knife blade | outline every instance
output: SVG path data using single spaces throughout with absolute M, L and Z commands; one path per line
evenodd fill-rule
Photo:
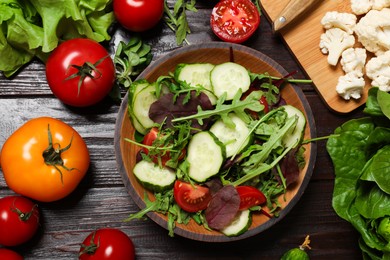
M 280 30 L 295 19 L 296 18 L 302 13 L 310 7 L 316 3 L 322 1 L 320 0 L 290 0 L 286 6 L 284 8 L 278 15 L 273 23 L 273 28 L 275 32 Z

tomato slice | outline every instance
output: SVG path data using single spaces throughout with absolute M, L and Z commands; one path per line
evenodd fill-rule
M 266 198 L 264 194 L 259 190 L 256 188 L 252 186 L 237 186 L 236 189 L 240 197 L 240 203 L 239 210 L 245 210 L 254 206 L 259 205 L 260 205 L 266 202 Z
M 174 198 L 177 204 L 184 210 L 188 212 L 197 212 L 206 209 L 212 197 L 209 188 L 199 185 L 193 185 L 189 183 L 177 180 L 174 185 Z
M 263 111 L 265 114 L 269 112 L 269 105 L 267 101 L 265 96 L 264 95 L 259 99 L 259 103 L 263 105 L 264 107 Z M 247 91 L 242 95 L 241 100 L 244 100 L 251 92 L 259 90 L 259 89 L 253 86 L 251 86 L 248 91 Z M 253 118 L 258 119 L 259 117 L 258 113 L 254 111 L 249 111 L 249 113 Z
M 215 5 L 212 11 L 210 22 L 213 32 L 222 40 L 228 42 L 237 43 L 241 43 L 247 40 L 256 31 L 259 26 L 260 22 L 260 15 L 258 10 L 256 6 L 249 0 L 222 0 Z
M 159 129 L 155 127 L 154 127 L 145 135 L 142 143 L 147 146 L 155 146 L 160 145 L 156 142 L 160 141 L 158 139 L 163 137 L 163 134 L 159 133 Z M 161 165 L 165 167 L 166 163 L 174 157 L 173 152 L 171 155 L 170 151 L 161 151 L 161 153 L 156 153 L 152 155 L 149 155 L 152 160 L 155 164 L 159 164 L 161 161 Z M 177 159 L 178 161 L 183 160 L 186 154 L 186 150 L 182 149 L 179 154 Z M 149 154 L 149 150 L 145 147 L 142 148 L 143 153 L 147 155 Z
M 153 146 L 154 141 L 158 138 L 159 134 L 159 132 L 158 128 L 154 128 L 156 127 L 152 128 L 151 129 L 145 136 L 142 143 L 145 145 L 149 146 Z M 156 155 L 151 156 L 151 158 L 153 161 L 153 162 L 157 164 L 159 161 L 160 158 L 162 166 L 165 166 L 166 162 L 170 159 L 170 155 L 169 152 L 166 152 L 166 153 L 160 156 L 156 154 Z M 149 149 L 145 148 L 142 148 L 142 150 L 147 156 L 149 153 Z

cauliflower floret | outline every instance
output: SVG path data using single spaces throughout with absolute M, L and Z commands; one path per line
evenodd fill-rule
M 374 0 L 351 0 L 351 6 L 352 12 L 356 14 L 357 15 L 361 15 L 366 13 L 370 11 L 372 7 Z
M 374 0 L 372 5 L 372 9 L 377 10 L 382 10 L 382 9 L 390 6 L 390 0 Z
M 366 62 L 367 56 L 366 50 L 363 48 L 347 48 L 342 54 L 340 62 L 345 73 L 349 73 L 353 71 L 356 71 L 362 78 L 363 74 L 363 70 Z
M 328 54 L 328 63 L 331 65 L 336 66 L 341 55 L 343 51 L 351 47 L 355 44 L 355 39 L 353 35 L 351 35 L 344 31 L 338 28 L 332 28 L 327 30 L 321 35 L 320 42 L 319 46 L 323 54 Z
M 383 8 L 390 7 L 390 0 L 351 0 L 351 6 L 352 12 L 356 14 L 356 15 L 360 15 L 368 13 L 371 9 L 376 10 L 382 10 Z
M 385 8 L 380 11 L 374 10 L 369 11 L 364 17 L 362 17 L 355 27 L 355 32 L 358 38 L 358 40 L 367 50 L 376 54 L 377 56 L 390 49 L 390 8 Z
M 330 11 L 332 12 L 327 12 L 324 16 L 321 21 L 321 23 L 325 29 L 338 28 L 339 28 L 349 33 L 349 34 L 353 34 L 355 25 L 356 25 L 357 18 L 354 14 L 348 13 L 342 13 L 335 11 Z
M 350 98 L 356 99 L 360 98 L 365 85 L 365 81 L 363 77 L 358 73 L 355 71 L 353 71 L 348 73 L 343 76 L 339 77 L 337 86 L 336 87 L 336 91 L 340 96 L 346 100 L 350 100 Z
M 379 56 L 371 58 L 367 63 L 366 66 L 366 76 L 372 80 L 371 85 L 374 86 L 379 87 L 379 89 L 386 92 L 390 91 L 390 51 L 388 51 L 383 54 Z

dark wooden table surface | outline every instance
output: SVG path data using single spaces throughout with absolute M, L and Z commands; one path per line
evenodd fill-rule
M 135 245 L 137 259 L 279 259 L 284 252 L 300 244 L 306 235 L 310 235 L 312 249 L 309 253 L 311 259 L 360 259 L 361 255 L 358 246 L 358 236 L 352 226 L 338 217 L 332 209 L 331 202 L 334 179 L 332 163 L 325 149 L 325 140 L 317 143 L 317 160 L 311 180 L 301 199 L 289 214 L 275 226 L 265 232 L 241 241 L 228 243 L 204 243 L 190 240 L 177 236 L 173 238 L 169 237 L 167 231 L 149 219 L 122 222 L 128 215 L 139 210 L 128 194 L 117 169 L 114 148 L 114 137 L 115 123 L 119 105 L 107 100 L 92 108 L 76 109 L 63 104 L 53 96 L 46 82 L 43 64 L 37 61 L 28 65 L 24 70 L 11 80 L 0 76 L 0 147 L 18 126 L 30 119 L 41 116 L 50 116 L 60 119 L 74 127 L 85 140 L 90 150 L 91 164 L 88 173 L 74 193 L 59 202 L 38 204 L 42 215 L 40 230 L 33 240 L 21 246 L 14 248 L 27 259 L 76 259 L 80 244 L 89 233 L 99 228 L 112 227 L 121 229 L 131 237 Z M 259 31 L 244 44 L 264 53 L 280 64 L 288 71 L 298 70 L 295 78 L 306 78 L 304 72 L 291 54 L 280 36 L 274 35 L 269 23 L 263 15 Z M 303 85 L 302 88 L 314 114 L 318 136 L 326 136 L 333 132 L 336 127 L 348 120 L 362 115 L 362 108 L 346 115 L 335 114 L 329 110 L 311 85 Z M 188 13 L 188 18 L 192 32 L 188 37 L 189 44 L 194 44 L 218 40 L 213 34 L 209 25 L 209 18 L 213 2 L 198 1 L 198 13 Z M 177 48 L 174 33 L 162 23 L 156 28 L 142 35 L 143 39 L 151 45 L 155 60 Z M 14 194 L 6 185 L 1 173 L 0 178 L 0 197 Z M 118 27 L 114 32 L 112 43 L 130 36 Z

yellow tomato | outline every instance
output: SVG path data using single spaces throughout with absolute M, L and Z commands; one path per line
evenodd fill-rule
M 5 180 L 9 188 L 15 192 L 39 201 L 46 202 L 52 202 L 63 198 L 70 194 L 78 185 L 85 175 L 89 167 L 90 159 L 88 149 L 84 141 L 77 131 L 70 126 L 60 120 L 48 117 L 38 117 L 27 122 L 18 129 L 7 139 L 2 148 L 0 160 L 0 164 L 2 168 Z

